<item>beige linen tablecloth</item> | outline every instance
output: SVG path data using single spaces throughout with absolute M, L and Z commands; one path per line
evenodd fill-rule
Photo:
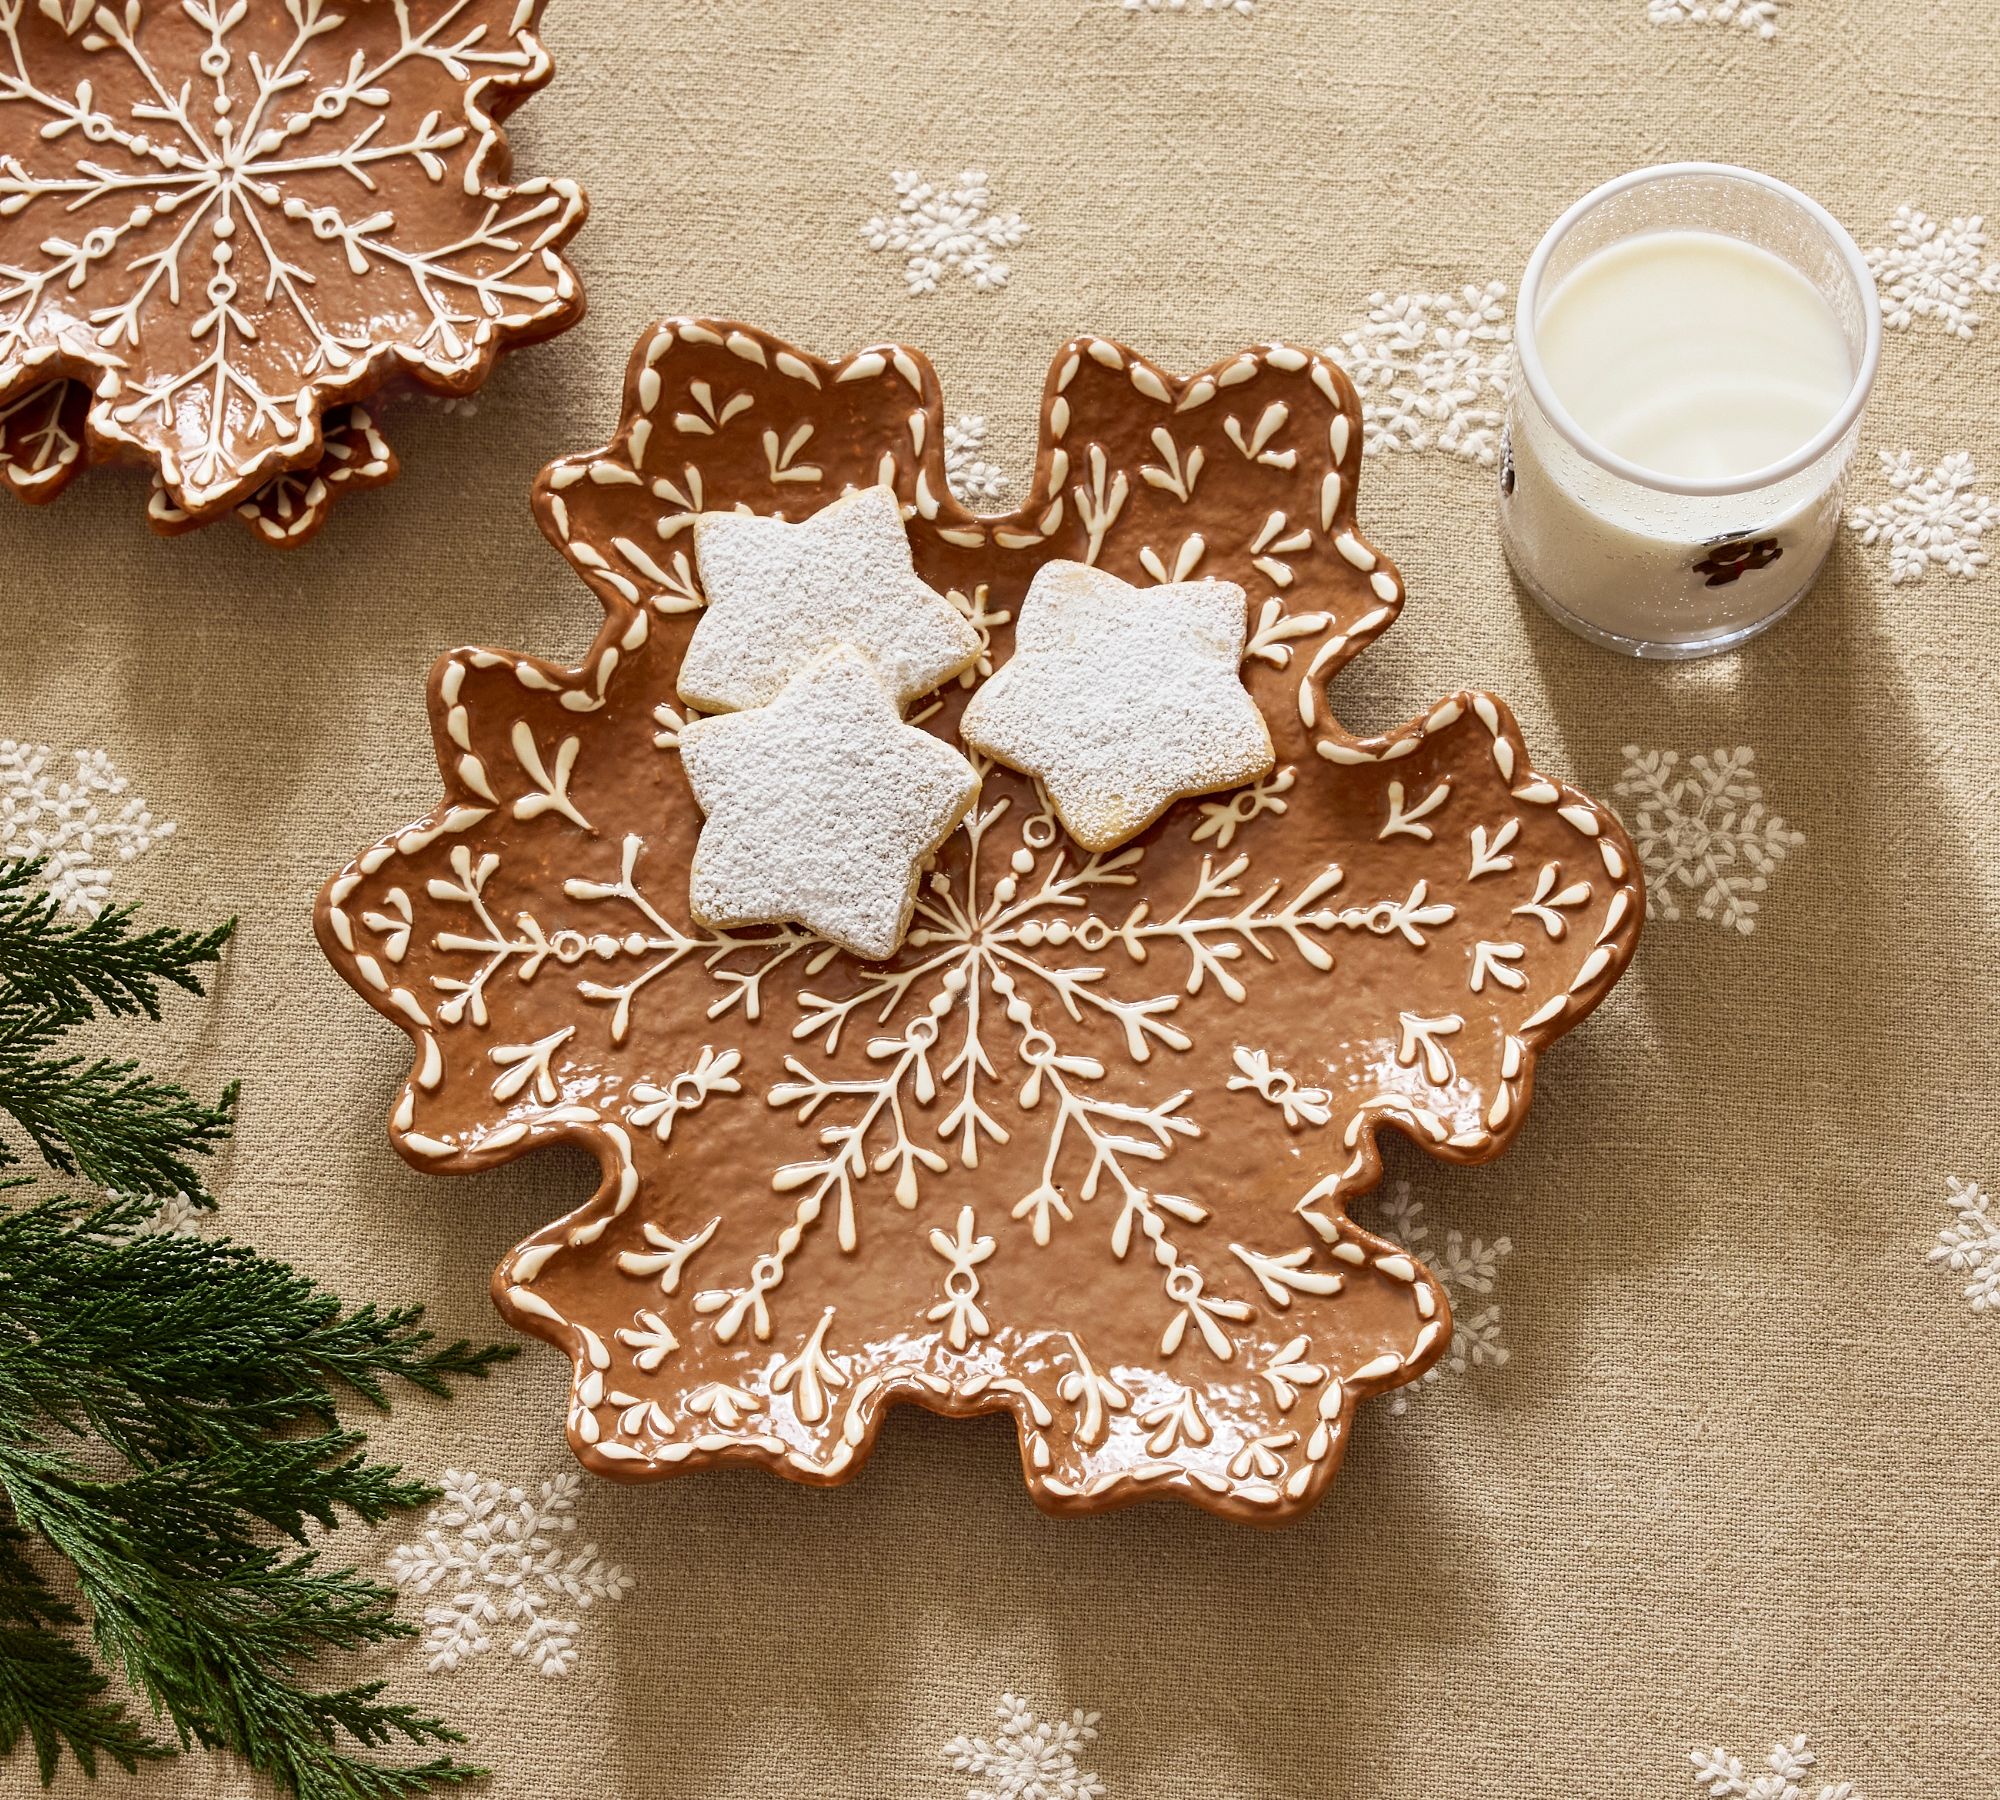
M 1406 448 L 1366 464 L 1360 517 L 1408 576 L 1404 619 L 1335 688 L 1350 726 L 1383 730 L 1465 683 L 1511 700 L 1538 758 L 1653 831 L 1677 815 L 1629 788 L 1624 748 L 1709 756 L 1718 798 L 1671 843 L 1736 855 L 1729 893 L 1674 886 L 1612 1001 L 1546 1061 L 1528 1128 L 1497 1164 L 1450 1172 L 1397 1142 L 1383 1194 L 1423 1203 L 1421 1248 L 1455 1284 L 1462 1345 L 1510 1350 L 1363 1415 L 1344 1474 L 1306 1523 L 1270 1536 L 1168 1505 L 1057 1523 L 1027 1502 L 1008 1425 L 897 1414 L 862 1480 L 825 1493 L 742 1472 L 575 1496 L 576 1535 L 634 1578 L 622 1599 L 545 1608 L 578 1624 L 572 1672 L 546 1680 L 506 1648 L 430 1673 L 420 1643 L 381 1659 L 398 1688 L 462 1722 L 507 1800 L 833 1800 L 1009 1794 L 1262 1800 L 1690 1794 L 1694 1746 L 1762 1757 L 1803 1734 L 1824 1778 L 1880 1800 L 2000 1789 L 2000 1661 L 1994 1653 L 2000 1318 L 1967 1303 L 1976 1271 L 1926 1264 L 1959 1183 L 2000 1181 L 1999 577 L 1933 562 L 1892 586 L 1891 544 L 1850 534 L 1796 616 L 1740 655 L 1678 668 L 1624 665 L 1563 634 L 1511 585 L 1495 538 L 1493 470 L 1459 451 L 1490 449 L 1492 342 L 1475 338 L 1416 375 L 1459 396 L 1377 421 Z M 176 542 L 145 533 L 138 475 L 92 474 L 52 509 L 0 511 L 0 737 L 106 751 L 177 834 L 115 874 L 159 919 L 243 921 L 213 1003 L 175 1006 L 159 1055 L 202 1085 L 244 1077 L 242 1129 L 218 1181 L 226 1226 L 362 1297 L 423 1298 L 446 1331 L 498 1335 L 485 1282 L 504 1249 L 590 1190 L 583 1157 L 551 1153 L 474 1181 L 431 1180 L 392 1155 L 383 1127 L 409 1048 L 329 973 L 307 922 L 324 875 L 436 795 L 421 685 L 435 655 L 465 641 L 576 653 L 599 609 L 530 522 L 527 487 L 545 460 L 604 441 L 635 333 L 670 310 L 739 315 L 829 354 L 884 336 L 921 345 L 1018 495 L 1047 357 L 1070 332 L 1094 329 L 1186 370 L 1269 336 L 1325 345 L 1411 295 L 1512 286 L 1544 225 L 1603 177 L 1681 156 L 1741 161 L 1805 186 L 1868 244 L 1895 248 L 1900 205 L 1947 221 L 1928 253 L 2000 309 L 1993 256 L 1949 220 L 2000 205 L 2000 8 L 1779 0 L 1774 38 L 1647 0 L 1263 0 L 1246 10 L 1065 0 L 553 2 L 544 25 L 558 73 L 515 122 L 518 168 L 581 178 L 594 211 L 575 247 L 591 314 L 572 334 L 507 363 L 469 417 L 408 400 L 387 416 L 406 471 L 296 555 L 267 553 L 229 523 Z M 1853 498 L 1889 503 L 1881 450 L 1978 473 L 1930 510 L 1963 519 L 1999 462 L 2000 319 L 1956 333 L 1935 313 L 1888 332 Z M 565 1473 L 563 1360 L 538 1346 L 454 1407 L 408 1403 L 376 1435 L 385 1455 L 526 1487 Z M 952 270 L 922 296 L 862 225 L 897 208 L 897 169 L 952 187 L 971 168 L 1028 228 L 990 291 Z M 1010 1692 L 1045 1720 L 1101 1712 L 1093 1740 L 1047 1745 L 1044 1789 L 1003 1785 L 1023 1754 L 993 1709 Z M 193 1759 L 142 1784 L 185 1796 L 258 1792 L 233 1767 Z M 961 1733 L 992 1741 L 994 1766 L 956 1770 L 942 1748 Z M 416 1518 L 350 1547 L 377 1570 Z

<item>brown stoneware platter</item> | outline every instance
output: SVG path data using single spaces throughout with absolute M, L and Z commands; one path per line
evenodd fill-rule
M 585 198 L 572 181 L 536 178 L 512 184 L 501 119 L 549 78 L 551 61 L 534 34 L 541 0 L 0 0 L 0 480 L 24 500 L 49 501 L 90 461 L 138 461 L 156 472 L 148 522 L 174 533 L 234 512 L 272 545 L 303 543 L 339 493 L 391 479 L 397 464 L 361 400 L 396 381 L 455 396 L 477 389 L 502 351 L 560 332 L 583 314 L 581 287 L 558 252 L 584 218 Z
M 504 1316 L 573 1359 L 568 1438 L 588 1469 L 630 1481 L 737 1463 L 824 1485 L 855 1474 L 891 1404 L 1012 1416 L 1035 1503 L 1076 1514 L 1166 1495 L 1262 1524 L 1298 1517 L 1326 1490 L 1363 1400 L 1417 1377 L 1447 1346 L 1449 1310 L 1429 1271 L 1346 1214 L 1378 1177 L 1385 1130 L 1455 1164 L 1493 1157 L 1524 1123 L 1540 1054 L 1603 999 L 1635 948 L 1644 896 L 1633 847 L 1609 811 L 1534 767 L 1507 707 L 1479 691 L 1449 695 L 1388 736 L 1356 739 L 1331 714 L 1327 681 L 1397 619 L 1403 582 L 1355 524 L 1361 412 L 1347 376 L 1318 353 L 1266 343 L 1185 379 L 1106 339 L 1077 338 L 1053 362 L 1028 502 L 1004 518 L 971 515 L 947 488 L 939 384 L 924 357 L 889 343 L 828 362 L 744 325 L 682 318 L 654 327 L 636 349 L 613 442 L 546 469 L 534 493 L 540 525 L 604 604 L 605 624 L 579 667 L 494 648 L 453 651 L 432 672 L 429 705 L 445 798 L 328 883 L 316 927 L 334 966 L 416 1046 L 390 1125 L 395 1146 L 421 1169 L 466 1174 L 566 1139 L 595 1152 L 604 1182 L 586 1204 L 517 1245 L 493 1278 Z M 907 939 L 873 963 L 787 924 L 711 931 L 689 915 L 689 858 L 702 822 L 679 761 L 678 667 L 705 602 L 692 547 L 696 514 L 743 509 L 796 521 L 877 484 L 901 499 L 916 568 L 978 631 L 981 658 L 909 715 L 954 746 L 964 705 L 1012 654 L 1012 620 L 1037 569 L 1062 558 L 1148 585 L 1223 577 L 1248 591 L 1244 683 L 1270 728 L 1276 765 L 1248 786 L 1179 802 L 1115 850 L 1080 850 L 1033 779 L 979 758 L 980 795 L 925 875 Z

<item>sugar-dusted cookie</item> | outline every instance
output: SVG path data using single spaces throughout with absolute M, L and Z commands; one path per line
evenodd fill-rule
M 695 720 L 681 729 L 680 750 L 695 799 L 707 816 L 694 850 L 690 880 L 690 907 L 698 922 L 717 928 L 794 920 L 870 961 L 891 957 L 903 941 L 922 865 L 964 817 L 978 791 L 978 775 L 966 759 L 941 739 L 904 723 L 872 660 L 850 645 L 837 645 L 814 658 L 766 706 Z
M 981 651 L 977 634 L 951 603 L 917 576 L 899 502 L 890 488 L 878 486 L 844 496 L 801 522 L 730 512 L 701 513 L 694 524 L 696 559 L 708 605 L 693 634 L 677 677 L 681 700 L 713 713 L 765 705 L 810 660 L 837 644 L 850 644 L 876 663 L 899 708 L 969 667 Z
M 1014 656 L 973 696 L 960 721 L 962 739 L 1003 763 L 1041 779 L 1068 833 L 1087 851 L 1107 851 L 1138 833 L 1177 798 L 1230 788 L 1268 773 L 1275 759 L 1269 729 L 1239 676 L 1246 631 L 1245 591 L 1229 581 L 1207 580 L 1138 588 L 1107 572 L 1075 562 L 1051 561 L 1037 571 L 1020 611 Z

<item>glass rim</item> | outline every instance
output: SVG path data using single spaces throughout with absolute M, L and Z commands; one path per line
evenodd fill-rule
M 1721 497 L 1751 493 L 1777 484 L 1812 466 L 1846 435 L 1857 421 L 1872 388 L 1881 350 L 1882 322 L 1873 276 L 1852 236 L 1825 207 L 1786 182 L 1737 165 L 1698 161 L 1651 165 L 1604 182 L 1570 206 L 1543 235 L 1526 268 L 1517 297 L 1514 339 L 1520 374 L 1537 406 L 1573 449 L 1620 479 L 1652 490 L 1686 497 Z M 1589 214 L 1610 199 L 1637 186 L 1685 176 L 1722 177 L 1761 187 L 1789 201 L 1823 230 L 1842 257 L 1863 303 L 1864 343 L 1853 380 L 1842 405 L 1823 429 L 1788 457 L 1737 477 L 1707 480 L 1676 477 L 1646 467 L 1616 453 L 1586 434 L 1553 394 L 1539 355 L 1534 316 L 1546 267 L 1557 245 Z

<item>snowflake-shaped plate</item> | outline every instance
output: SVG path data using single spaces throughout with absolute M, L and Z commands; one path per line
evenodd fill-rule
M 1428 1270 L 1347 1217 L 1347 1201 L 1376 1182 L 1384 1128 L 1458 1163 L 1492 1157 L 1523 1121 L 1539 1052 L 1601 1000 L 1633 951 L 1644 901 L 1632 846 L 1609 812 L 1533 768 L 1508 710 L 1485 693 L 1455 694 L 1388 737 L 1355 739 L 1330 714 L 1327 680 L 1397 616 L 1402 582 L 1354 526 L 1361 414 L 1349 380 L 1323 355 L 1266 344 L 1184 381 L 1110 341 L 1079 338 L 1054 363 L 1029 501 L 1006 517 L 973 517 L 946 489 L 942 399 L 928 363 L 894 344 L 828 362 L 728 322 L 671 320 L 640 342 L 612 445 L 550 466 L 535 491 L 541 525 L 604 603 L 606 624 L 577 668 L 490 648 L 454 651 L 435 667 L 429 697 L 446 798 L 330 881 L 317 912 L 320 940 L 342 974 L 417 1045 L 391 1134 L 418 1167 L 468 1173 L 564 1138 L 591 1146 L 606 1173 L 590 1202 L 517 1246 L 494 1276 L 502 1313 L 574 1358 L 569 1440 L 588 1468 L 631 1481 L 736 1461 L 825 1484 L 854 1472 L 890 1403 L 1014 1415 L 1030 1492 L 1048 1510 L 1085 1513 L 1164 1493 L 1268 1523 L 1310 1507 L 1335 1472 L 1358 1401 L 1417 1377 L 1446 1347 L 1449 1310 Z M 983 660 L 911 716 L 950 740 L 969 692 L 1010 654 L 1010 618 L 1039 564 L 1086 560 L 1141 584 L 1222 575 L 1250 592 L 1246 683 L 1271 724 L 1278 766 L 1237 793 L 1183 801 L 1116 851 L 1079 852 L 1031 780 L 987 765 L 980 799 L 930 871 L 903 949 L 869 964 L 789 926 L 711 932 L 689 920 L 686 868 L 700 822 L 679 763 L 676 670 L 703 602 L 689 528 L 697 511 L 743 507 L 796 519 L 876 481 L 902 496 L 919 574 L 956 599 L 986 640 Z
M 316 530 L 336 492 L 390 479 L 396 466 L 373 420 L 350 404 L 400 377 L 448 395 L 476 389 L 501 351 L 559 332 L 582 315 L 582 290 L 557 251 L 582 221 L 586 203 L 574 182 L 538 178 L 511 184 L 500 120 L 549 77 L 551 62 L 532 32 L 542 0 L 104 0 L 0 0 L 0 479 L 24 499 L 52 499 L 86 461 L 141 460 L 157 473 L 149 521 L 170 532 L 238 511 L 267 543 L 296 544 Z

